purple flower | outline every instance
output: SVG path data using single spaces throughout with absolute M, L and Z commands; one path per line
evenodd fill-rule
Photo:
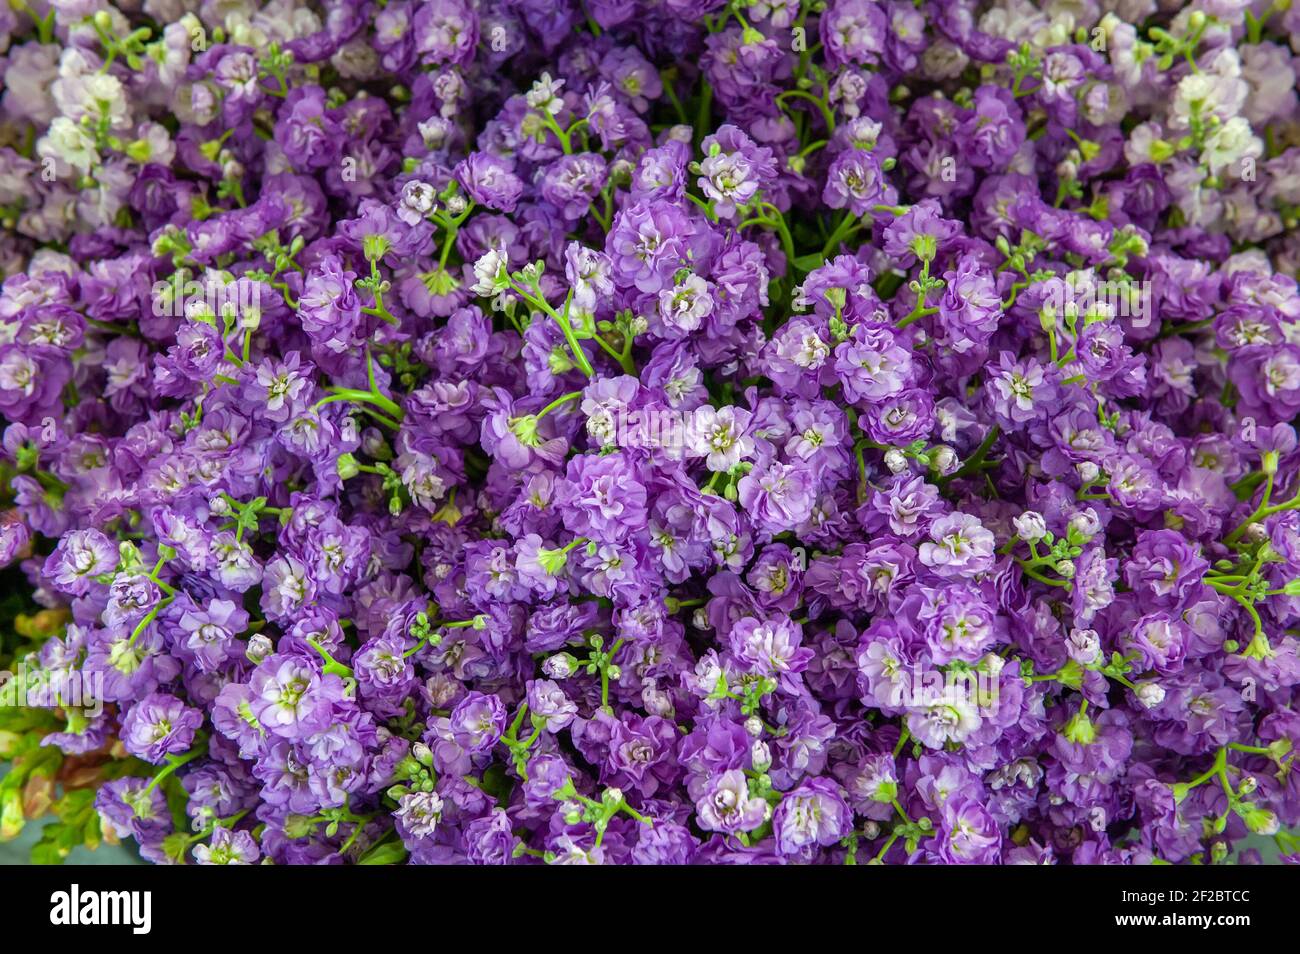
M 354 288 L 356 273 L 345 268 L 338 255 L 327 255 L 307 273 L 298 305 L 298 316 L 304 330 L 314 343 L 329 352 L 342 353 L 354 345 L 361 316 L 361 304 Z
M 995 541 L 993 534 L 985 528 L 977 517 L 963 513 L 954 513 L 935 520 L 929 530 L 929 541 L 920 544 L 919 555 L 921 562 L 938 574 L 947 577 L 974 577 L 991 570 L 994 562 L 993 552 Z
M 673 284 L 672 277 L 677 269 L 689 266 L 694 253 L 695 237 L 694 229 L 680 208 L 667 202 L 653 201 L 629 206 L 617 214 L 607 240 L 606 250 L 612 261 L 615 279 L 621 286 L 633 286 L 643 292 L 655 292 Z
M 1210 564 L 1201 555 L 1198 547 L 1192 544 L 1179 532 L 1172 530 L 1141 531 L 1124 568 L 1125 579 L 1132 590 L 1148 605 L 1171 610 L 1187 605 L 1203 588 L 1201 581 Z
M 238 831 L 223 827 L 216 827 L 213 832 L 209 843 L 196 845 L 193 850 L 196 863 L 203 865 L 250 865 L 259 863 L 261 853 L 251 833 L 242 830 Z
M 880 5 L 870 0 L 836 0 L 822 17 L 820 25 L 822 41 L 833 66 L 854 63 L 866 65 L 875 63 L 884 49 L 887 32 L 886 16 Z
M 629 459 L 620 452 L 606 456 L 580 455 L 570 460 L 565 478 L 557 487 L 556 503 L 574 532 L 614 543 L 646 525 L 646 491 L 639 481 Z
M 512 212 L 524 189 L 523 183 L 514 173 L 510 165 L 501 158 L 485 153 L 477 152 L 471 154 L 456 166 L 453 174 L 464 187 L 469 196 L 477 203 L 502 212 Z
M 232 654 L 232 645 L 234 637 L 244 632 L 249 620 L 248 613 L 229 600 L 212 600 L 203 611 L 196 606 L 184 612 L 179 619 L 179 627 L 185 635 L 184 646 L 193 652 L 197 666 L 204 671 L 212 671 L 221 667 Z
M 895 336 L 889 329 L 855 325 L 849 338 L 836 347 L 834 369 L 847 399 L 857 402 L 873 402 L 896 395 L 912 383 L 912 362 L 910 352 L 898 345 Z
M 203 714 L 197 709 L 187 706 L 177 697 L 161 693 L 154 693 L 143 698 L 128 710 L 122 724 L 122 741 L 127 751 L 153 764 L 161 764 L 167 756 L 186 752 L 194 742 L 195 734 L 203 722 Z
M 802 635 L 798 626 L 787 619 L 760 620 L 750 616 L 736 622 L 728 635 L 728 645 L 731 652 L 747 670 L 756 674 L 778 678 L 789 686 L 792 676 L 804 670 L 814 654 L 811 649 L 800 646 Z
M 1139 671 L 1153 669 L 1165 675 L 1182 670 L 1186 654 L 1189 631 L 1186 623 L 1166 613 L 1158 612 L 1145 615 L 1132 624 L 1131 630 L 1124 636 L 1123 641 L 1126 651 L 1137 653 L 1135 669 Z
M 852 815 L 840 786 L 830 779 L 819 777 L 807 781 L 796 789 L 784 795 L 773 816 L 773 824 L 778 850 L 785 855 L 796 855 L 810 846 L 828 847 L 836 843 L 851 830 L 853 823 Z
M 73 531 L 60 539 L 53 553 L 46 560 L 43 572 L 58 587 L 71 595 L 80 596 L 88 592 L 96 577 L 113 573 L 118 565 L 117 548 L 99 531 L 92 529 Z
M 556 682 L 549 680 L 537 680 L 527 682 L 527 698 L 531 714 L 535 722 L 540 719 L 540 725 L 550 732 L 559 732 L 568 726 L 577 714 L 578 708 L 565 694 Z
M 855 149 L 849 149 L 840 153 L 830 165 L 822 195 L 823 200 L 828 207 L 835 209 L 846 209 L 852 216 L 862 216 L 870 213 L 874 205 L 884 202 L 884 186 L 883 173 L 877 160 L 871 152 Z
M 506 722 L 506 711 L 498 696 L 474 692 L 468 695 L 455 707 L 450 716 L 450 727 L 457 741 L 471 754 L 485 752 L 496 744 L 504 730 Z
M 739 769 L 732 769 L 714 777 L 706 791 L 696 802 L 697 821 L 704 830 L 731 833 L 750 831 L 762 824 L 770 815 L 771 809 L 767 802 L 751 795 L 744 775 Z
M 982 804 L 972 799 L 953 797 L 944 803 L 941 821 L 932 840 L 926 847 L 945 864 L 997 864 L 1000 860 L 1002 837 L 998 824 Z
M 268 657 L 253 673 L 249 683 L 250 694 L 249 703 L 251 713 L 268 732 L 290 740 L 305 738 L 321 730 L 328 724 L 334 704 L 343 698 L 341 680 L 334 674 L 320 675 L 303 657 L 279 654 Z

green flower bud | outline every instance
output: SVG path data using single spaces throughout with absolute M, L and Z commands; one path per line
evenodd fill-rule
M 355 476 L 360 473 L 359 465 L 354 456 L 350 453 L 344 453 L 337 458 L 336 466 L 337 472 L 340 478 L 345 481 Z

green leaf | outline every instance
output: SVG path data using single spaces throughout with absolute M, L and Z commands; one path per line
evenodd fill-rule
M 406 858 L 408 853 L 404 845 L 399 841 L 390 841 L 375 846 L 366 852 L 357 863 L 361 865 L 392 865 L 402 863 Z

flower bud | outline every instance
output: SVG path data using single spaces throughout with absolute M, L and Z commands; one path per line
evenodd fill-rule
M 259 633 L 249 638 L 245 650 L 246 658 L 255 665 L 259 664 L 274 651 L 274 646 L 271 640 L 267 635 Z
M 765 772 L 771 766 L 772 760 L 769 746 L 761 740 L 755 739 L 751 747 L 751 760 L 754 770 L 760 772 Z
M 1162 686 L 1154 682 L 1145 682 L 1138 685 L 1136 692 L 1138 700 L 1144 707 L 1151 709 L 1163 702 L 1166 694 Z
M 1101 657 L 1101 644 L 1099 635 L 1095 630 L 1074 628 L 1068 637 L 1066 646 L 1068 657 L 1083 666 L 1090 666 L 1098 662 Z
M 377 428 L 368 427 L 363 430 L 361 437 L 361 449 L 369 456 L 376 459 L 382 459 L 389 455 L 387 445 L 383 435 Z
M 1047 531 L 1045 520 L 1042 515 L 1034 511 L 1026 511 L 1012 521 L 1018 536 L 1025 542 L 1036 542 L 1044 537 Z
M 284 835 L 291 839 L 300 839 L 309 836 L 314 829 L 315 824 L 310 817 L 298 814 L 290 814 L 286 819 L 283 826 Z
M 641 693 L 642 702 L 647 711 L 662 718 L 672 718 L 675 711 L 671 698 L 668 693 L 653 686 L 644 686 Z
M 751 737 L 756 738 L 761 737 L 763 730 L 762 720 L 755 716 L 751 716 L 746 719 L 744 726 L 746 731 Z
M 905 456 L 899 449 L 891 449 L 884 454 L 884 461 L 887 468 L 894 474 L 900 474 L 908 469 L 907 461 Z
M 1280 822 L 1277 814 L 1268 809 L 1253 805 L 1244 805 L 1238 810 L 1248 829 L 1256 835 L 1272 836 L 1280 830 Z
M 1249 544 L 1256 544 L 1268 539 L 1269 535 L 1267 530 L 1260 522 L 1253 522 L 1246 527 L 1243 535 L 1245 542 Z
M 348 480 L 360 473 L 359 465 L 354 456 L 350 453 L 344 453 L 338 457 L 336 464 L 336 469 L 339 477 L 343 480 Z
M 941 475 L 946 476 L 956 472 L 960 466 L 960 461 L 954 450 L 946 445 L 940 445 L 931 451 L 931 463 L 934 469 Z
M 1091 507 L 1074 515 L 1070 521 L 1070 527 L 1078 537 L 1085 541 L 1095 537 L 1101 530 L 1100 518 Z
M 577 668 L 577 659 L 568 653 L 558 653 L 545 660 L 542 665 L 542 671 L 549 679 L 566 679 L 573 675 Z

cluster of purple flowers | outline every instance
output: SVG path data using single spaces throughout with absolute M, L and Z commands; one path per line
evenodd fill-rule
M 65 752 L 126 751 L 133 769 L 98 790 L 103 825 L 156 861 L 315 863 L 1114 863 L 1224 861 L 1251 832 L 1299 858 L 1300 790 L 1292 749 L 1300 739 L 1300 451 L 1292 421 L 1300 410 L 1300 153 L 1295 78 L 1300 6 L 1262 0 L 1098 0 L 1037 6 L 1022 0 L 392 0 L 380 2 L 31 0 L 1 9 L 0 152 L 0 412 L 5 418 L 0 563 L 19 563 L 39 604 L 70 607 L 71 623 L 28 663 L 102 679 L 103 711 L 45 739 Z

